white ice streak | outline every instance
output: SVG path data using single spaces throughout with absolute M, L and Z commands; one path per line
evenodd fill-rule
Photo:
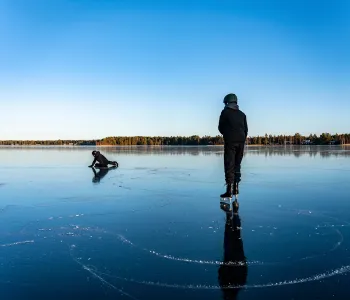
M 21 241 L 12 243 L 4 244 L 0 245 L 0 247 L 9 247 L 17 245 L 32 243 L 34 243 L 34 240 L 28 240 L 26 241 Z
M 260 261 L 244 261 L 228 262 L 216 261 L 202 260 L 198 260 L 186 258 L 181 258 L 170 255 L 163 254 L 155 251 L 144 248 L 141 248 L 142 250 L 151 254 L 165 259 L 189 263 L 203 264 L 212 265 L 221 265 L 234 266 L 255 265 L 263 265 L 264 263 Z M 118 237 L 121 241 L 135 247 L 137 247 L 136 245 L 127 239 L 123 236 L 119 234 Z
M 142 281 L 131 279 L 115 276 L 110 275 L 105 273 L 99 273 L 106 276 L 122 280 L 139 284 L 156 286 L 161 287 L 181 289 L 193 289 L 197 290 L 202 289 L 210 290 L 227 289 L 245 289 L 262 288 L 273 287 L 298 284 L 316 281 L 318 281 L 332 277 L 350 272 L 350 264 L 333 270 L 308 277 L 291 280 L 287 280 L 274 283 L 259 284 L 243 285 L 231 285 L 225 286 L 211 285 L 189 284 L 182 285 L 180 284 L 173 284 L 157 282 L 149 281 Z

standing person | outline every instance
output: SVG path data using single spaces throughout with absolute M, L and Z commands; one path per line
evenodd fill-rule
M 243 158 L 245 142 L 248 134 L 248 128 L 246 115 L 240 110 L 237 104 L 238 100 L 236 94 L 229 94 L 224 97 L 223 102 L 225 106 L 221 113 L 218 128 L 219 132 L 223 135 L 224 143 L 224 161 L 225 179 L 227 187 L 226 192 L 219 197 L 223 198 L 232 198 L 233 192 L 233 185 L 235 181 L 235 174 L 240 175 L 241 163 Z
M 96 150 L 92 151 L 92 156 L 93 154 L 94 159 L 92 163 L 89 167 L 93 167 L 95 166 L 97 168 L 108 168 L 108 164 L 110 164 L 118 167 L 118 163 L 115 161 L 110 161 L 103 155 L 98 151 L 94 151 Z M 99 163 L 95 165 L 96 162 L 98 162 Z

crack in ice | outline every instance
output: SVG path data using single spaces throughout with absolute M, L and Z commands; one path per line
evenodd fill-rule
M 291 280 L 287 280 L 274 283 L 259 284 L 241 285 L 235 285 L 221 286 L 217 285 L 183 284 L 185 285 L 177 284 L 173 284 L 157 282 L 149 281 L 142 281 L 116 276 L 111 275 L 106 273 L 98 272 L 102 275 L 105 275 L 109 277 L 125 281 L 146 285 L 151 285 L 161 287 L 181 289 L 205 289 L 209 290 L 228 289 L 245 289 L 262 288 L 282 286 L 299 284 L 316 281 L 329 278 L 335 276 L 344 274 L 350 272 L 350 265 L 346 265 L 334 270 L 322 273 L 308 277 Z
M 34 243 L 34 240 L 28 240 L 26 241 L 21 241 L 12 243 L 4 244 L 0 245 L 0 247 L 9 247 L 17 245 L 32 243 Z

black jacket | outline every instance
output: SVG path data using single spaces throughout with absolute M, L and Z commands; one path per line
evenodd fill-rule
M 238 109 L 233 109 L 226 106 L 222 111 L 220 116 L 218 130 L 223 136 L 225 143 L 245 143 L 248 132 L 248 128 L 246 115 Z
M 94 158 L 94 160 L 92 164 L 93 166 L 96 162 L 96 161 L 103 165 L 108 165 L 108 161 L 109 162 L 104 155 L 102 155 L 98 150 Z

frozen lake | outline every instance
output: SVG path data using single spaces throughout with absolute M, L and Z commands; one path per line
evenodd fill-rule
M 141 147 L 99 148 L 110 160 L 118 160 L 119 168 L 97 175 L 88 167 L 93 159 L 91 152 L 94 148 L 0 148 L 0 300 L 63 299 L 209 299 L 322 299 L 349 299 L 350 257 L 350 147 L 325 146 L 321 147 L 288 147 L 270 148 L 249 147 L 243 159 L 239 198 L 240 208 L 238 214 L 228 216 L 220 207 L 219 195 L 224 192 L 223 147 Z

